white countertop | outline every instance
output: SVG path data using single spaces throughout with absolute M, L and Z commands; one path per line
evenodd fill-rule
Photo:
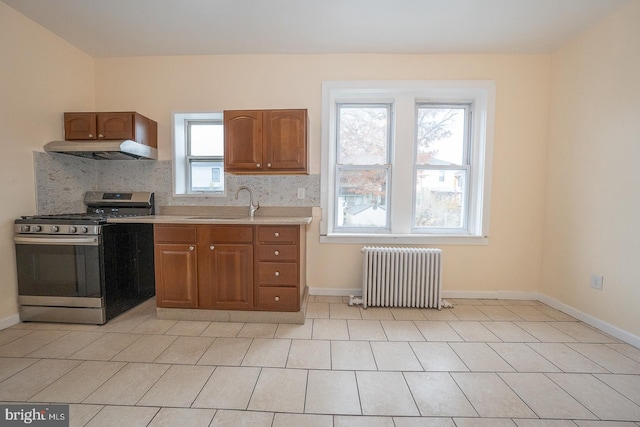
M 256 216 L 252 217 L 246 216 L 216 215 L 150 215 L 144 216 L 113 218 L 107 220 L 111 223 L 141 223 L 164 224 L 233 224 L 237 225 L 241 224 L 246 225 L 278 224 L 283 225 L 305 225 L 310 224 L 312 220 L 312 216 Z
M 248 207 L 244 206 L 176 206 L 160 206 L 157 215 L 111 218 L 107 222 L 116 223 L 140 223 L 163 224 L 220 224 L 251 225 L 271 224 L 278 225 L 308 225 L 312 222 L 311 208 L 305 207 L 272 207 L 266 206 L 262 207 L 256 212 L 254 217 L 250 217 Z

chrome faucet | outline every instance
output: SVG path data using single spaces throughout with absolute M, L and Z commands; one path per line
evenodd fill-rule
M 258 201 L 254 206 L 253 200 L 253 196 L 252 192 L 248 187 L 244 186 L 240 186 L 237 191 L 236 196 L 236 201 L 238 198 L 239 194 L 241 190 L 246 190 L 248 191 L 250 196 L 250 200 L 249 209 L 250 217 L 254 217 L 255 211 L 257 211 L 260 206 Z

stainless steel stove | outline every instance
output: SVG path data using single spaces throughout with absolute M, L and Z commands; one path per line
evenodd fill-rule
M 85 193 L 84 200 L 87 210 L 83 213 L 23 216 L 15 221 L 14 232 L 18 278 L 18 289 L 21 320 L 102 324 L 154 295 L 155 289 L 153 258 L 153 230 L 151 224 L 129 223 L 109 223 L 108 219 L 114 217 L 152 215 L 155 211 L 153 192 L 99 192 L 93 191 Z

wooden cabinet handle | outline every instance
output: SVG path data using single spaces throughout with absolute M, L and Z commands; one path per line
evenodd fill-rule
M 279 273 L 281 272 L 277 271 L 273 274 L 277 277 L 281 274 Z
M 280 254 L 278 250 L 276 250 L 275 252 L 274 250 L 274 255 L 277 256 Z
M 210 245 L 210 250 L 214 250 L 215 248 L 215 246 L 214 245 Z
M 196 248 L 193 246 L 189 246 L 189 250 L 192 251 Z
M 274 297 L 275 302 L 276 301 L 279 301 L 281 299 L 279 298 L 281 297 L 278 296 Z

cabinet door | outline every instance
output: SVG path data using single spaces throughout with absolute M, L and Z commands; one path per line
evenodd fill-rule
M 158 307 L 185 308 L 195 308 L 197 304 L 197 249 L 194 244 L 155 244 L 155 265 L 157 304 Z
M 98 139 L 112 140 L 125 139 L 135 139 L 133 118 L 134 120 L 134 114 L 125 112 L 121 113 L 97 113 L 97 119 Z
M 264 140 L 265 165 L 267 170 L 276 171 L 307 171 L 307 110 L 266 110 L 264 121 L 265 133 Z
M 263 169 L 262 161 L 263 157 L 262 136 L 263 129 L 262 124 L 263 111 L 247 110 L 249 111 L 224 111 L 224 160 L 226 172 L 254 172 Z
M 96 117 L 95 113 L 64 113 L 64 126 L 65 140 L 91 140 L 97 138 Z
M 247 244 L 210 244 L 203 248 L 202 252 L 206 252 L 206 256 L 201 257 L 199 269 L 200 279 L 200 287 L 199 308 L 238 310 L 253 309 L 253 245 Z

